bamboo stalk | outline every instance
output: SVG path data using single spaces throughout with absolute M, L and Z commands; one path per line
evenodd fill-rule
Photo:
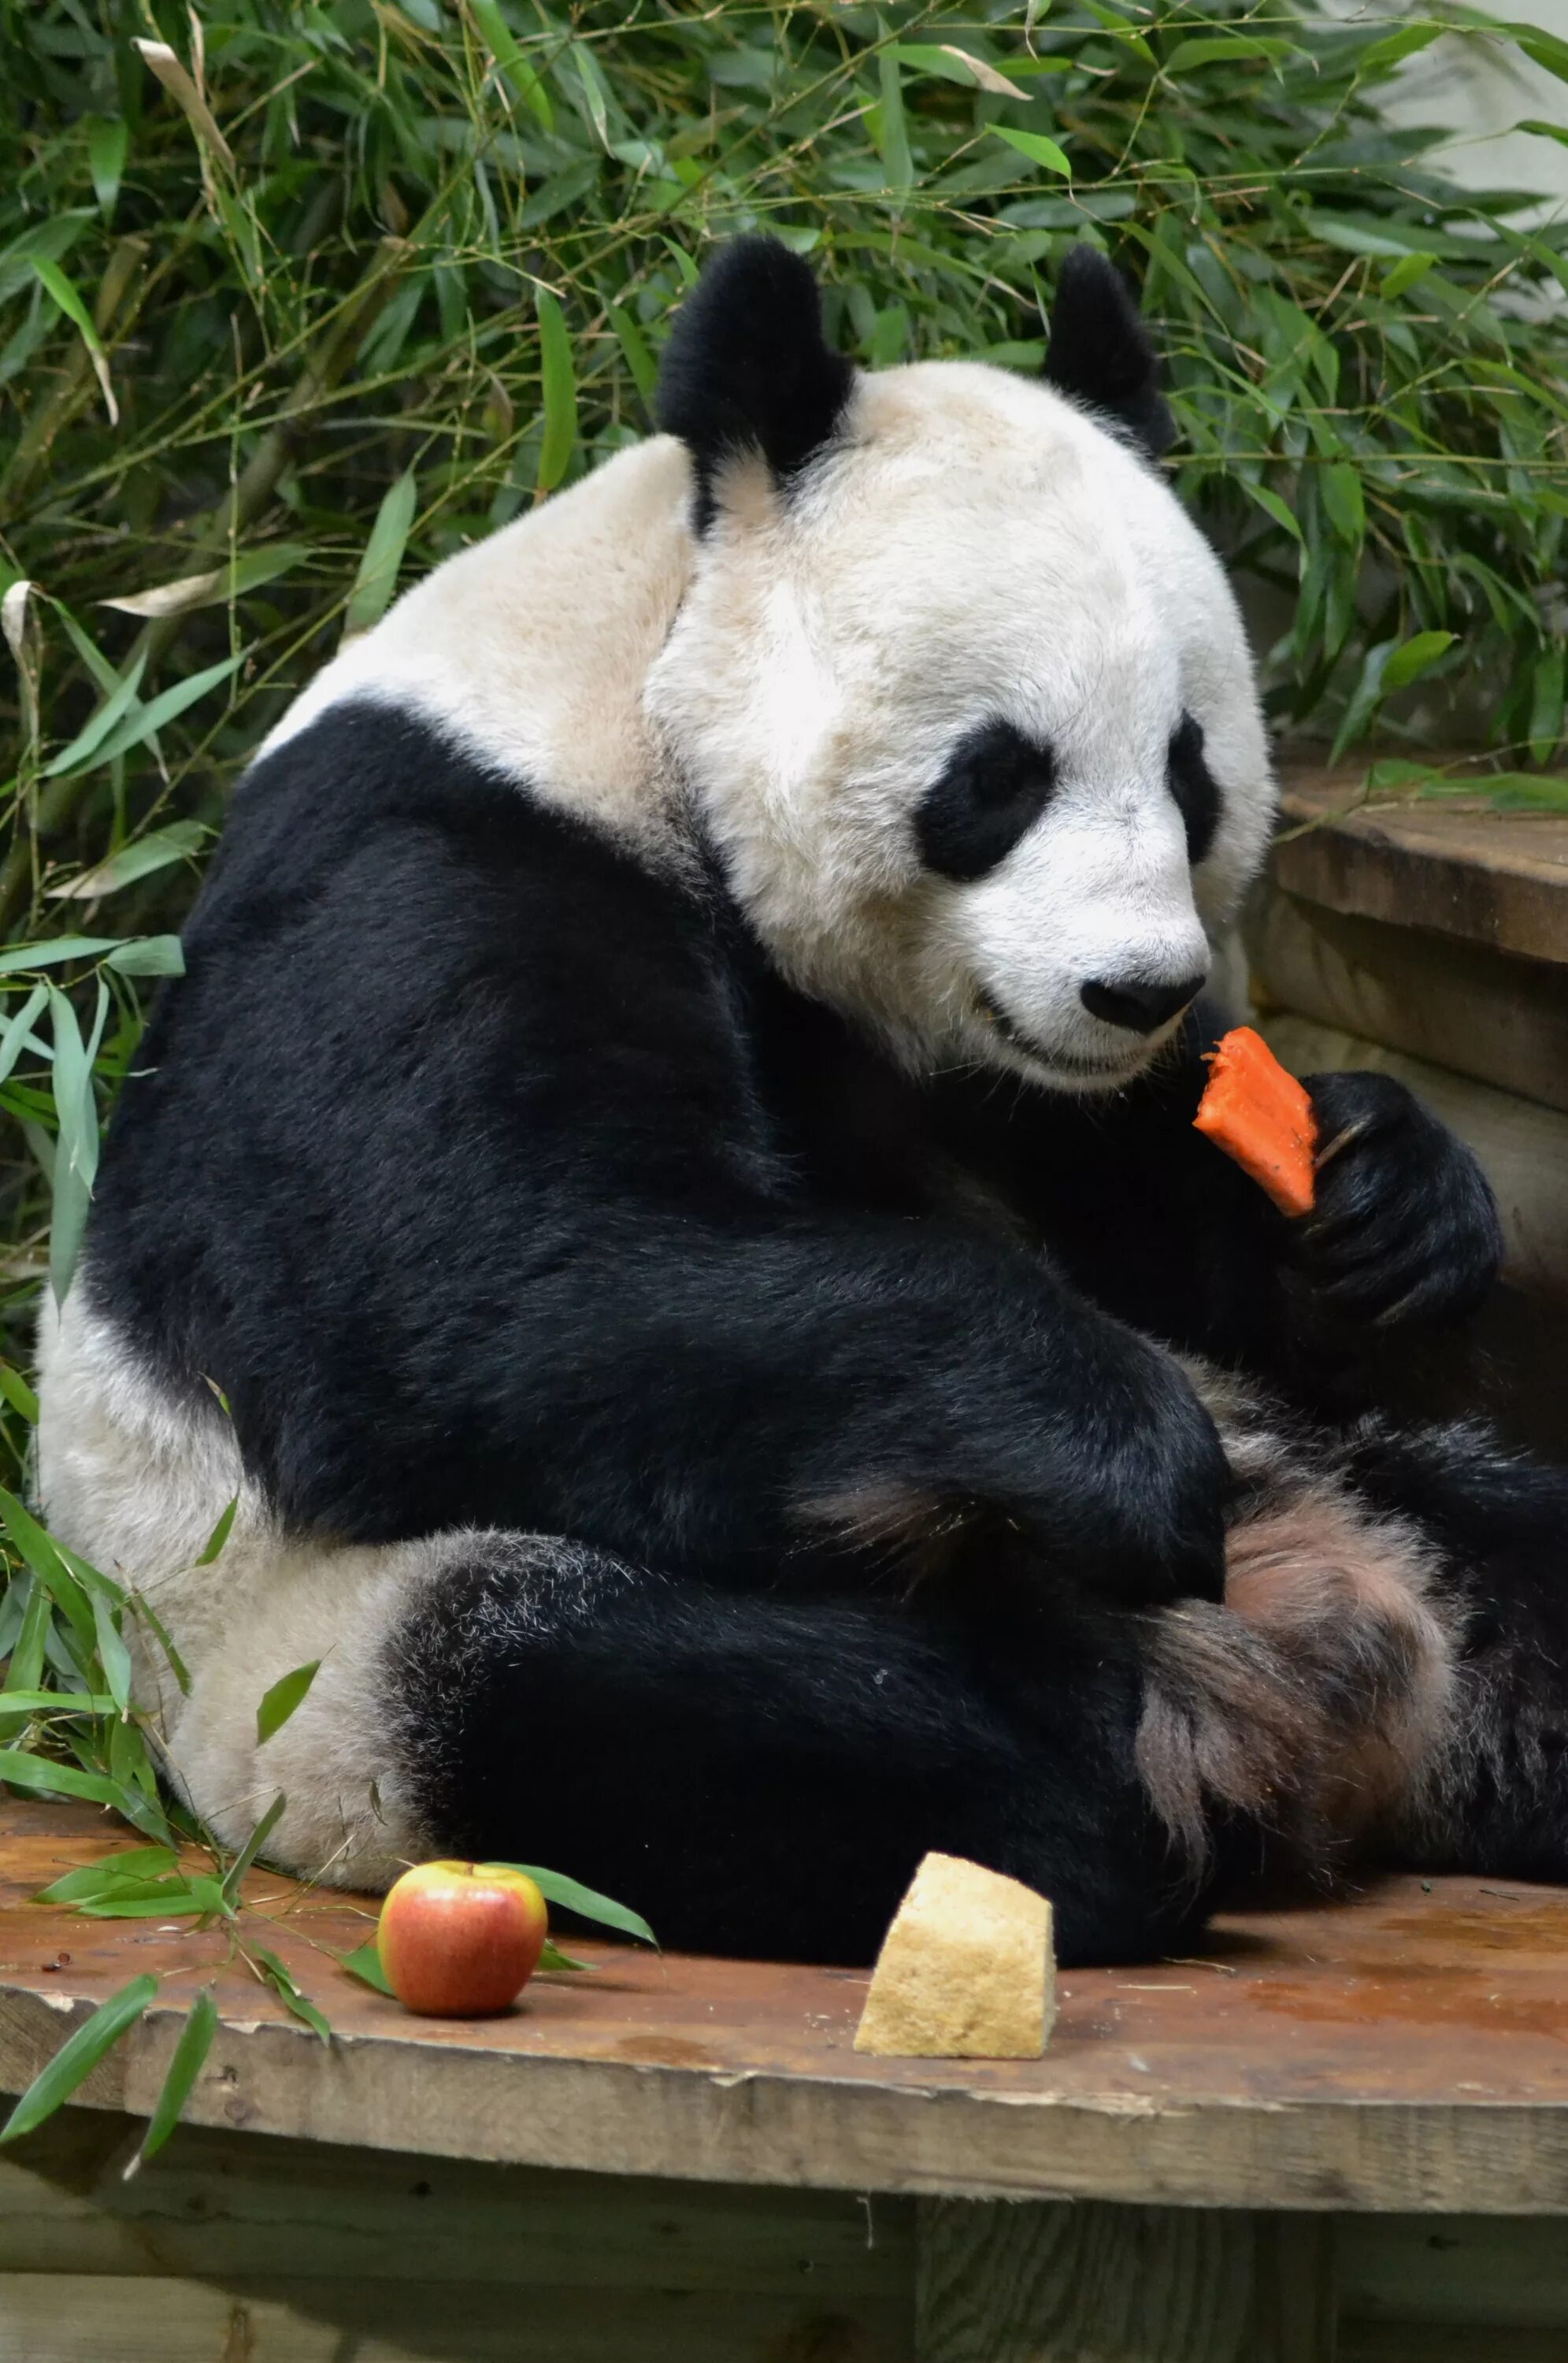
M 298 381 L 283 409 L 227 494 L 197 527 L 190 542 L 193 555 L 222 555 L 262 515 L 299 446 L 308 418 L 343 380 L 414 248 L 406 239 L 389 238 L 381 241 L 374 261 Z M 85 793 L 92 774 L 81 773 L 52 780 L 39 796 L 33 828 L 28 832 L 18 815 L 17 829 L 0 876 L 0 930 L 8 930 L 27 897 L 35 849 L 67 826 Z M 182 627 L 183 616 L 150 620 L 138 637 L 127 663 L 145 654 L 149 671 Z

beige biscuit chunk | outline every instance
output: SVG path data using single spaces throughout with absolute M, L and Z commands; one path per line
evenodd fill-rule
M 888 2057 L 1037 2058 L 1042 2054 L 1055 2017 L 1055 1972 L 1050 1902 L 1017 1881 L 953 1856 L 932 1852 L 923 1858 L 890 1926 L 877 1960 L 856 2041 L 856 2051 Z

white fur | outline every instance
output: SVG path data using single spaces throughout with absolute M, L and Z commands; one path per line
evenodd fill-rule
M 672 828 L 669 803 L 641 710 L 642 680 L 669 630 L 686 586 L 691 557 L 690 462 L 681 445 L 660 436 L 613 457 L 582 482 L 445 564 L 403 596 L 375 628 L 348 645 L 297 699 L 260 750 L 279 749 L 329 708 L 356 694 L 414 709 L 439 723 L 479 760 L 649 850 L 668 845 Z
M 407 1801 L 392 1748 L 381 1650 L 394 1623 L 466 1537 L 437 1537 L 385 1550 L 292 1541 L 279 1532 L 241 1472 L 237 1449 L 222 1407 L 177 1403 L 99 1317 L 79 1283 L 58 1316 L 49 1297 L 40 1326 L 39 1504 L 51 1531 L 149 1604 L 171 1637 L 192 1681 L 185 1695 L 149 1625 L 128 1617 L 137 1702 L 152 1714 L 168 1770 L 185 1798 L 227 1844 L 237 1847 L 281 1789 L 290 1803 L 268 1848 L 270 1858 L 348 1884 L 381 1885 L 432 1848 Z M 282 1676 L 315 1659 L 322 1667 L 304 1703 L 270 1742 L 257 1743 L 255 1714 L 264 1694 Z M 228 1503 L 238 1495 L 238 1509 L 222 1553 L 205 1566 L 196 1563 Z
M 1043 384 L 979 365 L 927 362 L 859 380 L 844 440 L 781 499 L 756 460 L 731 465 L 681 612 L 648 681 L 648 704 L 672 766 L 685 772 L 759 932 L 796 982 L 872 1022 L 912 1065 L 980 1059 L 1082 1089 L 1078 1061 L 1109 1061 L 1105 1082 L 1124 1081 L 1160 1047 L 1089 1015 L 1078 996 L 1087 980 L 1173 982 L 1207 971 L 1210 945 L 1262 858 L 1274 799 L 1264 735 L 1241 619 L 1218 559 L 1166 487 L 1132 452 Z M 966 729 L 999 717 L 1055 749 L 1059 786 L 1038 823 L 991 875 L 958 885 L 922 870 L 911 824 L 914 808 Z M 1185 709 L 1201 723 L 1225 809 L 1213 851 L 1194 880 L 1166 775 L 1167 746 Z M 993 1001 L 1041 1048 L 1036 1059 L 1001 1037 L 982 1012 Z

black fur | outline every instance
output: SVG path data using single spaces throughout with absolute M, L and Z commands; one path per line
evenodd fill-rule
M 1099 250 L 1082 241 L 1067 249 L 1057 276 L 1043 374 L 1049 383 L 1121 426 L 1152 458 L 1159 458 L 1175 439 L 1175 421 L 1160 389 L 1159 361 L 1129 287 L 1120 273 Z
M 692 454 L 697 480 L 699 530 L 712 521 L 714 477 L 725 460 L 747 449 L 760 450 L 779 480 L 788 479 L 832 438 L 853 386 L 854 365 L 824 343 L 817 283 L 809 266 L 775 239 L 748 235 L 718 248 L 679 309 L 662 359 L 656 401 L 657 425 L 684 440 Z
M 926 793 L 916 812 L 915 827 L 922 858 L 936 873 L 958 881 L 977 880 L 1002 860 L 1044 810 L 1055 782 L 1053 751 L 1031 741 L 1010 723 L 998 719 L 970 730 L 955 748 L 940 777 Z
M 1469 1157 L 1390 1084 L 1327 1078 L 1320 1105 L 1369 1119 L 1327 1171 L 1322 1222 L 1297 1235 L 1189 1124 L 1202 1074 L 1196 1020 L 1177 1060 L 1116 1103 L 1066 1101 L 962 1076 L 918 1085 L 773 972 L 722 885 L 653 873 L 407 715 L 349 704 L 259 763 L 248 780 L 105 1148 L 80 1284 L 164 1381 L 212 1420 L 223 1388 L 248 1469 L 290 1531 L 369 1543 L 456 1528 L 499 1529 L 390 1644 L 403 1739 L 426 1806 L 450 1847 L 558 1860 L 654 1911 L 668 1937 L 701 1945 L 864 1958 L 920 1851 L 937 1845 L 1014 1869 L 1057 1900 L 1066 1958 L 1123 1958 L 1173 1943 L 1197 1902 L 1171 1880 L 1131 1767 L 1140 1688 L 1123 1603 L 1218 1595 L 1228 1477 L 1212 1426 L 1178 1365 L 1142 1330 L 1297 1381 L 1313 1310 L 1345 1295 L 1397 1316 L 1470 1302 L 1495 1253 L 1495 1215 Z M 947 1542 L 911 1562 L 900 1537 L 935 1520 Z
M 1485 1429 L 1464 1423 L 1418 1434 L 1395 1434 L 1384 1422 L 1370 1419 L 1352 1437 L 1345 1467 L 1369 1500 L 1417 1521 L 1438 1547 L 1466 1608 L 1461 1708 L 1450 1757 L 1407 1834 L 1406 1857 L 1416 1863 L 1496 1877 L 1563 1880 L 1568 1857 L 1568 1590 L 1564 1582 L 1564 1540 L 1568 1534 L 1568 1474 L 1502 1449 Z
M 1192 716 L 1185 712 L 1169 745 L 1167 775 L 1171 791 L 1183 817 L 1190 863 L 1195 867 L 1206 859 L 1212 846 L 1221 812 L 1221 794 L 1204 758 L 1204 731 Z
M 423 724 L 367 705 L 337 709 L 249 776 L 186 941 L 188 979 L 165 998 L 104 1156 L 88 1285 L 198 1403 L 207 1378 L 225 1388 L 246 1460 L 289 1524 L 367 1543 L 466 1522 L 566 1534 L 637 1560 L 733 1586 L 815 1580 L 822 1506 L 894 1494 L 988 1502 L 1032 1534 L 1053 1564 L 1097 1592 L 1141 1601 L 1220 1592 L 1223 1465 L 1210 1424 L 1173 1361 L 1083 1301 L 1043 1262 L 938 1215 L 922 1226 L 813 1202 L 796 1182 L 798 1148 L 771 1114 L 747 1020 L 744 934 L 728 902 L 652 876 L 604 842 L 483 771 Z
M 983 1076 L 946 1076 L 933 1090 L 933 1126 L 941 1143 L 1015 1211 L 1070 1279 L 1097 1303 L 1176 1346 L 1251 1371 L 1319 1411 L 1342 1415 L 1364 1407 L 1356 1389 L 1368 1317 L 1399 1325 L 1463 1321 L 1496 1281 L 1502 1248 L 1495 1201 L 1475 1157 L 1393 1078 L 1346 1072 L 1308 1078 L 1324 1146 L 1353 1134 L 1321 1170 L 1316 1214 L 1302 1224 L 1287 1223 L 1261 1191 L 1191 1126 L 1208 1074 L 1202 1059 L 1229 1022 L 1218 1008 L 1200 1002 L 1170 1053 L 1117 1101 L 1060 1100 L 1022 1089 L 1009 1096 Z
M 1061 1619 L 1047 1670 L 1031 1678 L 965 1629 L 872 1603 L 797 1603 L 729 1595 L 564 1546 L 477 1546 L 469 1566 L 444 1577 L 391 1640 L 403 1757 L 414 1766 L 415 1804 L 464 1856 L 515 1858 L 518 1847 L 643 1908 L 667 1945 L 784 1958 L 869 1960 L 923 1850 L 933 1847 L 976 1857 L 1051 1893 L 1063 1958 L 1132 1958 L 1178 1947 L 1198 1916 L 1198 1897 L 1172 1879 L 1131 1767 L 1142 1690 L 1129 1631 Z

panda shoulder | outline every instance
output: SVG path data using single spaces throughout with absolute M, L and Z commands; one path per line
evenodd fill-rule
M 622 840 L 656 847 L 672 826 L 642 707 L 642 682 L 669 629 L 687 586 L 692 558 L 690 461 L 674 438 L 657 435 L 619 453 L 576 484 L 444 562 L 401 597 L 373 628 L 342 649 L 299 696 L 258 750 L 256 770 L 269 776 L 310 760 L 326 725 L 340 742 L 347 717 L 365 707 L 422 726 L 482 770 Z

